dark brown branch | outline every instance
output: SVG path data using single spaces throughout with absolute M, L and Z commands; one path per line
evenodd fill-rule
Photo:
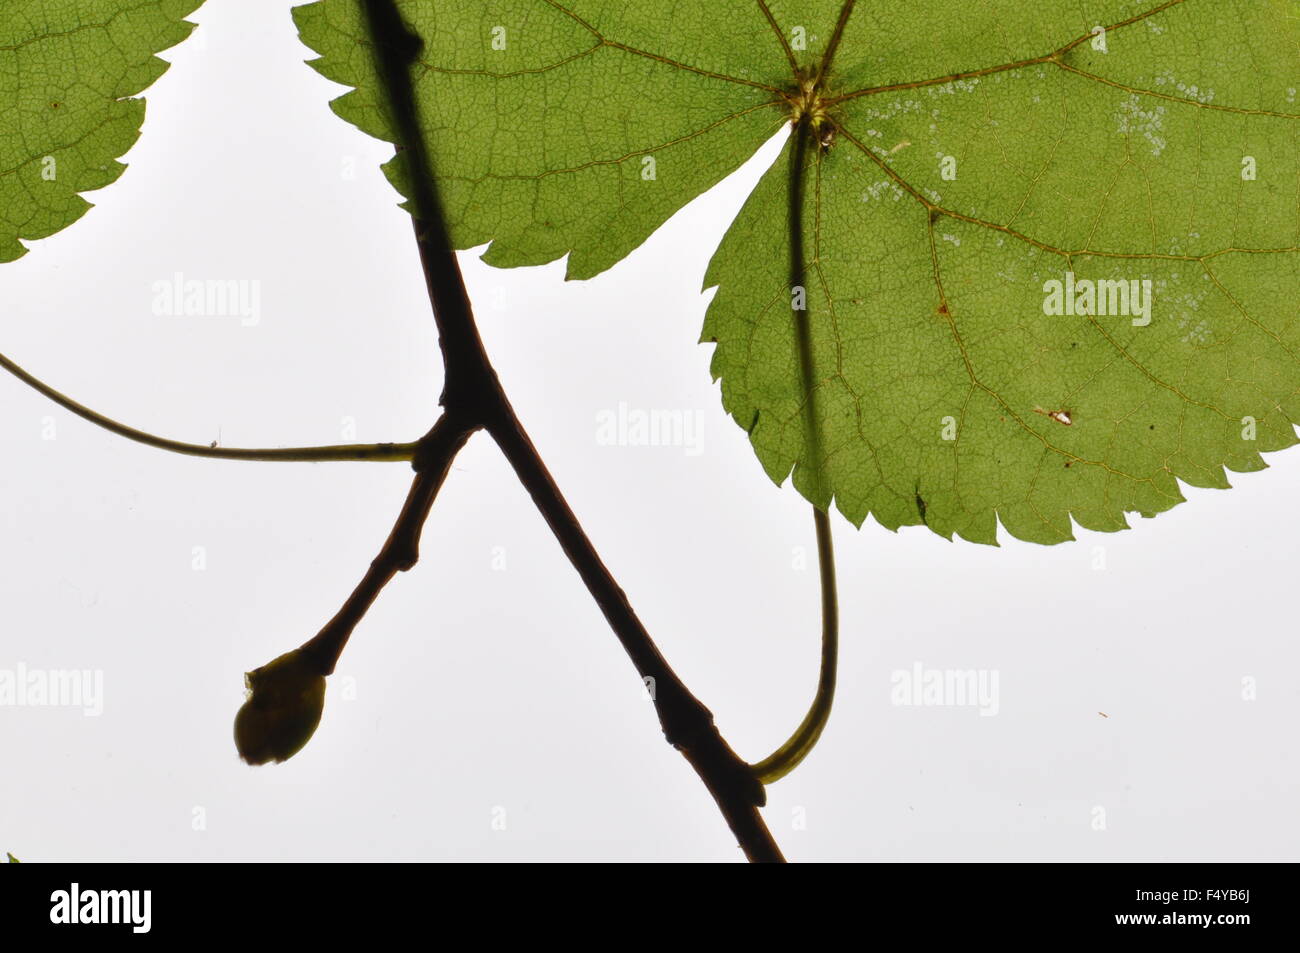
M 302 646 L 302 651 L 311 657 L 322 675 L 332 674 L 339 658 L 353 631 L 385 587 L 398 573 L 407 571 L 416 565 L 419 557 L 419 541 L 433 503 L 449 471 L 455 457 L 477 427 L 462 419 L 446 413 L 416 446 L 416 457 L 413 463 L 416 475 L 405 503 L 386 542 L 360 583 L 339 611 L 314 638 Z
M 667 663 L 587 537 L 513 411 L 484 350 L 434 186 L 433 169 L 423 143 L 409 70 L 420 49 L 420 40 L 407 30 L 392 0 L 365 0 L 365 9 L 405 171 L 420 253 L 439 331 L 446 376 L 442 402 L 448 416 L 466 425 L 486 428 L 497 441 L 642 677 L 654 679 L 654 703 L 668 742 L 680 750 L 704 782 L 750 861 L 780 862 L 784 859 L 757 809 L 765 803 L 765 792 L 746 763 L 732 751 L 714 725 L 712 714 L 688 689 Z M 363 612 L 378 590 L 364 584 L 354 599 Z M 414 488 L 405 513 L 417 509 Z M 387 569 L 373 570 L 378 583 Z
M 732 750 L 714 724 L 713 715 L 688 689 L 667 662 L 633 610 L 628 599 L 598 555 L 518 420 L 506 405 L 509 417 L 488 427 L 610 625 L 642 679 L 653 679 L 653 699 L 666 739 L 687 758 L 707 786 L 750 861 L 782 862 L 782 855 L 757 809 L 765 803 L 765 791 L 747 763 Z

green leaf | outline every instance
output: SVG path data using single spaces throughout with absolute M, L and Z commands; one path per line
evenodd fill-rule
M 499 266 L 542 264 L 569 254 L 568 277 L 589 278 L 625 257 L 677 209 L 736 169 L 786 122 L 777 91 L 754 80 L 713 79 L 708 73 L 760 73 L 717 28 L 718 17 L 703 4 L 681 4 L 677 17 L 664 29 L 664 4 L 575 4 L 573 13 L 544 2 L 439 2 L 398 4 L 405 19 L 423 37 L 425 71 L 417 76 L 417 93 L 448 224 L 459 248 L 493 241 L 484 260 Z M 372 135 L 393 142 L 394 136 L 367 44 L 360 4 L 351 0 L 330 0 L 293 10 L 304 43 L 323 54 L 312 65 L 327 78 L 359 88 L 333 102 L 335 112 Z M 657 180 L 642 179 L 645 155 L 657 157 Z M 399 163 L 389 163 L 385 170 L 405 194 Z M 603 43 L 606 32 L 623 45 Z
M 91 206 L 79 193 L 104 187 L 118 178 L 126 166 L 116 161 L 137 139 L 144 115 L 145 101 L 133 98 L 166 71 L 167 64 L 153 55 L 183 40 L 193 27 L 182 18 L 199 6 L 199 0 L 0 0 L 0 262 L 15 260 L 27 252 L 21 241 L 46 237 L 70 225 Z
M 852 9 L 831 69 L 817 95 L 807 93 L 844 5 L 840 0 L 721 0 L 699 5 L 667 0 L 412 0 L 399 6 L 426 44 L 416 79 L 423 126 L 456 247 L 491 243 L 484 260 L 501 267 L 544 263 L 568 254 L 568 277 L 586 278 L 618 262 L 677 210 L 737 167 L 790 119 L 806 113 L 821 144 L 805 150 L 803 222 L 817 416 L 825 459 L 807 460 L 789 268 L 792 141 L 755 189 L 715 255 L 704 284 L 718 289 L 704 324 L 726 408 L 747 431 L 769 477 L 811 493 L 820 466 L 827 495 L 857 525 L 870 515 L 887 528 L 923 523 L 941 535 L 995 544 L 998 521 L 1018 538 L 1049 544 L 1072 538 L 1072 522 L 1104 532 L 1127 528 L 1126 513 L 1157 514 L 1184 500 L 1178 484 L 1227 488 L 1226 472 L 1262 469 L 1260 453 L 1293 445 L 1300 402 L 1300 211 L 1300 5 L 1294 0 L 982 0 L 863 0 Z M 355 89 L 333 102 L 334 111 L 374 136 L 393 140 L 356 0 L 322 0 L 294 12 L 321 74 Z M 1151 314 L 1046 314 L 1051 281 L 1067 282 L 1149 282 Z M 400 164 L 388 164 L 387 175 L 407 195 Z
M 11 864 L 21 862 L 11 853 L 7 853 L 7 862 Z

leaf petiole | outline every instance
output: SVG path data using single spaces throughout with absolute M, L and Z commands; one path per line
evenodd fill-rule
M 142 444 L 182 455 L 210 458 L 270 462 L 333 462 L 337 461 L 408 462 L 414 460 L 417 443 L 395 443 L 264 449 L 227 448 L 186 443 L 157 436 L 125 425 L 87 408 L 34 377 L 0 353 L 0 367 L 60 406 L 82 418 L 112 433 Z
M 810 753 L 822 734 L 830 716 L 836 684 L 838 645 L 838 608 L 831 528 L 828 513 L 814 507 L 822 604 L 822 647 L 818 687 L 809 711 L 792 736 L 771 755 L 751 766 L 756 777 L 762 784 L 769 784 L 787 775 Z
M 829 510 L 832 498 L 823 470 L 825 460 L 817 399 L 816 376 L 806 295 L 807 272 L 804 243 L 804 173 L 809 143 L 815 133 L 812 120 L 805 114 L 795 124 L 789 180 L 790 278 L 791 291 L 803 290 L 804 307 L 796 307 L 793 314 L 800 382 L 803 396 L 804 459 L 811 462 L 807 495 L 813 499 L 822 605 L 822 647 L 818 687 L 810 709 L 792 736 L 771 755 L 750 766 L 756 778 L 765 785 L 787 775 L 809 754 L 820 737 L 830 715 L 835 689 L 838 648 L 838 603 Z M 840 21 L 823 65 L 828 64 L 853 4 L 850 0 L 842 10 Z

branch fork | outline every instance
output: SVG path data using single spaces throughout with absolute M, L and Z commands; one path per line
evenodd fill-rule
M 815 513 L 822 591 L 823 646 L 821 675 L 813 705 L 794 735 L 772 755 L 753 765 L 740 758 L 720 734 L 711 711 L 688 690 L 658 649 L 583 530 L 513 410 L 483 346 L 437 196 L 434 176 L 418 125 L 410 69 L 420 53 L 420 40 L 406 28 L 393 0 L 362 0 L 379 69 L 407 170 L 415 236 L 437 325 L 445 372 L 441 416 L 425 436 L 412 443 L 250 450 L 181 443 L 133 429 L 88 409 L 41 382 L 1 354 L 0 366 L 66 409 L 111 432 L 157 448 L 200 457 L 271 461 L 408 461 L 416 473 L 407 498 L 384 545 L 357 586 L 332 619 L 310 641 L 250 675 L 250 699 L 236 721 L 236 733 L 255 737 L 259 761 L 285 759 L 305 744 L 319 719 L 324 677 L 332 674 L 351 634 L 389 582 L 418 563 L 422 530 L 455 458 L 474 433 L 485 430 L 499 446 L 574 566 L 643 680 L 654 679 L 653 701 L 666 740 L 685 757 L 706 785 L 749 861 L 784 862 L 783 856 L 757 809 L 767 803 L 764 785 L 785 775 L 807 755 L 825 727 L 833 695 L 838 624 L 830 528 L 818 469 Z M 807 113 L 795 116 L 791 187 L 791 285 L 803 285 L 802 169 L 815 126 Z M 808 399 L 805 406 L 806 448 L 813 460 L 820 460 L 820 436 L 814 408 L 815 389 L 806 313 L 795 313 L 801 377 Z M 278 745 L 265 734 L 273 729 L 281 696 L 294 698 L 293 737 Z M 818 96 L 855 0 L 847 0 L 810 92 Z M 762 0 L 758 0 L 774 29 L 777 24 Z M 259 696 L 254 674 L 266 689 Z

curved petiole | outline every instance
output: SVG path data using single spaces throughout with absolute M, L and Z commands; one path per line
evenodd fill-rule
M 295 448 L 245 449 L 193 444 L 172 440 L 144 432 L 115 421 L 87 408 L 34 377 L 0 353 L 0 367 L 60 406 L 95 425 L 117 435 L 142 444 L 182 455 L 208 458 L 271 462 L 325 462 L 340 461 L 409 462 L 414 459 L 417 447 L 415 443 L 328 446 Z
M 807 269 L 805 259 L 804 227 L 805 167 L 815 131 L 807 115 L 801 116 L 795 124 L 790 162 L 789 201 L 790 260 L 789 269 L 792 300 L 804 300 L 804 306 L 793 311 L 799 375 L 803 396 L 804 459 L 811 461 L 810 483 L 805 494 L 812 498 L 818 551 L 822 620 L 822 647 L 818 687 L 810 709 L 792 736 L 770 756 L 750 766 L 756 778 L 766 785 L 791 772 L 813 749 L 829 718 L 835 689 L 838 648 L 838 604 L 829 512 L 833 495 L 822 470 L 825 459 L 818 408 L 815 366 L 806 301 Z M 837 28 L 822 64 L 823 75 L 829 65 L 854 5 L 850 0 L 843 5 Z
M 772 783 L 790 773 L 811 751 L 819 739 L 830 716 L 836 683 L 838 647 L 838 609 L 835 572 L 830 520 L 827 513 L 814 507 L 822 608 L 822 648 L 818 686 L 812 703 L 805 717 L 792 736 L 771 755 L 751 766 L 756 778 L 764 784 Z

